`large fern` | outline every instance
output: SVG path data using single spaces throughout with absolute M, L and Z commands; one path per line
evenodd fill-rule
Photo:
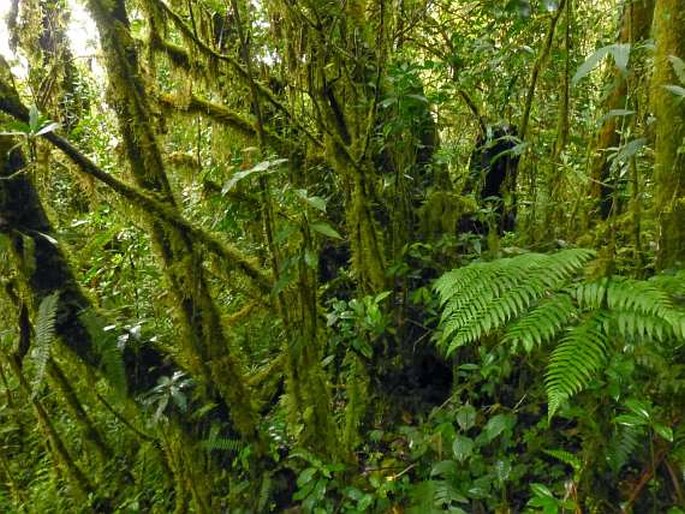
M 554 340 L 558 342 L 551 352 L 544 380 L 548 401 L 548 416 L 553 416 L 562 403 L 586 387 L 603 369 L 612 352 L 620 350 L 625 346 L 648 342 L 685 341 L 685 308 L 673 300 L 673 282 L 660 278 L 644 281 L 620 277 L 607 277 L 594 281 L 580 280 L 581 271 L 594 255 L 592 251 L 573 248 L 550 255 L 528 254 L 486 263 L 477 263 L 447 273 L 437 280 L 435 286 L 442 305 L 441 334 L 438 345 L 448 356 L 461 346 L 474 343 L 489 334 L 500 333 L 502 342 L 514 352 L 521 346 L 527 351 Z M 671 286 L 666 291 L 662 284 Z
M 572 249 L 549 255 L 530 253 L 486 263 L 478 263 L 446 273 L 436 281 L 435 288 L 439 295 L 443 309 L 441 324 L 443 330 L 439 345 L 448 355 L 462 345 L 474 342 L 486 334 L 503 327 L 510 321 L 519 317 L 553 293 L 568 285 L 572 279 L 593 256 L 592 250 Z M 540 340 L 543 334 L 557 333 L 549 317 L 539 316 L 527 321 L 529 327 L 540 332 Z M 511 336 L 521 340 L 522 334 L 519 327 L 518 335 Z

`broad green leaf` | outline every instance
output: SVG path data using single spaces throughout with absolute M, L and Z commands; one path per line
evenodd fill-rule
M 232 177 L 228 180 L 222 189 L 222 195 L 224 195 L 232 189 L 239 181 L 256 173 L 261 173 L 268 172 L 273 173 L 274 169 L 287 162 L 287 159 L 277 159 L 273 160 L 269 160 L 263 161 L 257 164 L 252 168 L 234 173 Z
M 607 120 L 616 117 L 623 117 L 632 115 L 636 113 L 636 111 L 628 109 L 612 109 L 603 116 L 602 116 L 598 122 L 598 125 L 602 125 Z
M 685 87 L 680 86 L 676 85 L 664 85 L 663 87 L 675 95 L 681 97 L 685 97 Z
M 613 56 L 615 64 L 619 70 L 623 73 L 627 72 L 628 63 L 630 54 L 631 47 L 630 44 L 615 44 L 610 46 L 611 50 L 611 55 Z
M 453 444 L 452 448 L 455 459 L 459 462 L 463 462 L 470 457 L 473 453 L 474 448 L 475 444 L 471 438 L 464 436 L 460 435 L 456 435 Z
M 317 472 L 317 469 L 313 467 L 310 467 L 303 470 L 299 475 L 297 479 L 297 486 L 301 487 L 308 483 L 312 480 L 314 476 Z
M 457 413 L 456 420 L 459 426 L 463 431 L 467 431 L 475 425 L 476 417 L 476 409 L 471 405 L 466 404 L 459 409 Z
M 38 125 L 40 117 L 40 114 L 35 104 L 30 106 L 29 115 L 29 124 L 30 132 L 35 133 L 38 129 Z
M 328 224 L 323 222 L 318 222 L 316 223 L 312 223 L 310 226 L 313 230 L 328 237 L 339 239 L 343 239 L 341 235 L 334 229 Z
M 676 75 L 681 83 L 685 85 L 685 62 L 681 58 L 671 54 L 668 58 L 671 64 Z
M 618 152 L 614 158 L 620 162 L 627 162 L 631 158 L 637 154 L 637 152 L 647 144 L 647 138 L 638 138 L 628 142 L 620 147 Z
M 625 401 L 625 406 L 633 413 L 648 422 L 651 418 L 650 407 L 649 403 L 640 400 L 634 399 L 629 399 Z
M 426 104 L 430 103 L 429 102 L 427 98 L 425 96 L 416 94 L 411 94 L 407 95 L 407 98 L 410 98 Z
M 492 441 L 506 429 L 513 427 L 513 419 L 511 415 L 505 414 L 500 414 L 489 419 L 484 429 L 484 431 L 487 437 L 488 441 Z
M 630 51 L 630 44 L 613 44 L 598 49 L 586 59 L 586 60 L 577 70 L 572 80 L 572 84 L 575 85 L 595 68 L 596 68 L 603 59 L 608 55 L 612 56 L 617 67 L 622 73 L 626 73 Z
M 446 460 L 439 462 L 432 467 L 430 474 L 431 477 L 447 477 L 452 476 L 458 471 L 458 467 L 453 460 Z
M 667 426 L 660 423 L 655 423 L 653 426 L 654 431 L 663 439 L 669 442 L 673 442 L 674 438 L 673 432 L 671 428 Z
M 532 483 L 531 488 L 535 496 L 541 497 L 545 497 L 554 498 L 553 494 L 544 484 L 538 483 Z
M 324 198 L 317 196 L 308 196 L 307 191 L 303 189 L 299 189 L 295 191 L 299 198 L 312 207 L 322 212 L 326 212 L 326 201 Z

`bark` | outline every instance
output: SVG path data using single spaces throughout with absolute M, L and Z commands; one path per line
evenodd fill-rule
M 685 134 L 685 101 L 664 87 L 670 85 L 683 85 L 678 80 L 669 59 L 672 55 L 685 60 L 685 36 L 682 31 L 685 26 L 685 0 L 657 0 L 654 15 L 654 36 L 656 47 L 653 78 L 651 93 L 654 113 L 657 119 L 655 153 L 655 164 L 656 206 L 659 218 L 659 245 L 657 255 L 657 269 L 663 269 L 685 265 L 685 162 L 682 151 Z

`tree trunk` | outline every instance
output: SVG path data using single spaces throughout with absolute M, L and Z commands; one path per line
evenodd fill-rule
M 209 292 L 202 266 L 202 259 L 189 234 L 153 216 L 147 216 L 147 225 L 169 284 L 182 334 L 179 340 L 194 376 L 203 377 L 204 386 L 217 389 L 232 412 L 232 416 L 239 430 L 251 440 L 256 441 L 260 439 L 257 428 L 258 414 L 242 374 L 240 359 L 231 352 L 231 346 L 222 326 L 219 312 Z M 110 93 L 119 124 L 132 174 L 139 187 L 156 194 L 172 208 L 176 205 L 167 178 L 155 128 L 155 122 L 139 65 L 136 47 L 132 37 L 124 0 L 109 1 L 91 0 L 88 5 L 98 28 L 110 85 Z
M 116 352 L 116 339 L 111 342 L 114 348 L 107 348 L 101 339 L 105 334 L 93 332 L 96 325 L 105 326 L 105 322 L 99 316 L 77 283 L 63 252 L 52 236 L 53 230 L 27 173 L 23 172 L 26 164 L 20 151 L 16 148 L 9 152 L 16 142 L 10 137 L 0 135 L 0 231 L 7 233 L 10 239 L 14 266 L 20 273 L 20 289 L 28 293 L 30 303 L 37 307 L 47 296 L 59 293 L 55 326 L 55 333 L 78 358 L 95 371 L 103 368 L 103 353 Z M 125 371 L 124 383 L 112 385 L 124 389 L 131 398 L 147 391 L 157 383 L 157 379 L 177 368 L 170 359 L 148 345 L 138 351 L 130 347 L 125 348 L 122 355 Z M 115 369 L 105 369 L 106 378 L 114 382 L 118 380 Z M 25 348 L 19 351 L 20 356 L 29 349 Z
M 657 268 L 661 270 L 685 264 L 685 163 L 682 152 L 685 133 L 685 103 L 682 98 L 667 89 L 668 85 L 684 85 L 679 82 L 670 59 L 672 55 L 685 60 L 685 36 L 683 32 L 685 25 L 685 0 L 657 0 L 654 16 L 654 37 L 656 44 L 653 81 L 651 93 L 654 113 L 657 119 L 655 153 L 656 208 L 659 216 L 659 245 L 657 255 Z
M 607 116 L 599 130 L 595 144 L 595 152 L 591 163 L 590 176 L 592 180 L 590 194 L 598 209 L 597 211 L 602 219 L 608 218 L 612 210 L 612 206 L 614 202 L 615 185 L 611 175 L 611 163 L 608 158 L 608 150 L 617 147 L 621 144 L 621 138 L 619 122 L 626 117 Z M 629 68 L 635 70 L 634 57 L 638 50 L 636 46 L 648 40 L 654 12 L 654 0 L 639 0 L 625 3 L 618 40 L 618 44 L 631 44 L 631 60 Z M 602 110 L 605 114 L 618 110 L 630 108 L 629 94 L 633 94 L 645 80 L 644 76 L 627 75 L 624 71 L 614 67 L 610 78 L 611 88 L 605 99 L 604 106 Z

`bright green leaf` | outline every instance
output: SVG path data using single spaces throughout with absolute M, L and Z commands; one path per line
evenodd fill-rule
M 459 462 L 463 462 L 470 457 L 473 453 L 474 448 L 475 444 L 471 438 L 461 435 L 456 435 L 453 444 L 452 448 L 455 459 Z
M 310 225 L 311 229 L 319 233 L 332 238 L 339 239 L 343 239 L 341 235 L 334 229 L 328 224 L 323 222 L 317 222 Z

